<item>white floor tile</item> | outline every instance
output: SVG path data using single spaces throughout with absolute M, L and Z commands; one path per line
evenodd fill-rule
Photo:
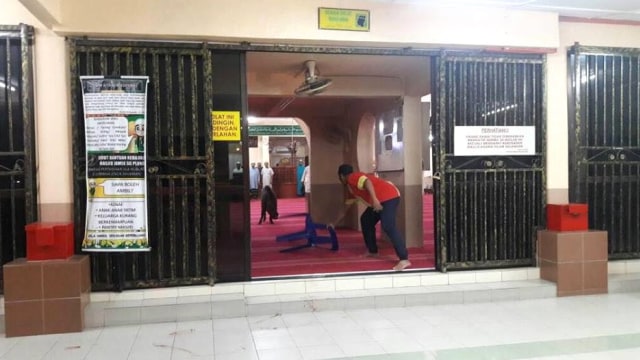
M 12 348 L 2 356 L 2 360 L 13 360 L 42 359 L 49 351 L 53 349 L 58 340 L 59 336 L 44 335 L 46 336 L 31 336 L 19 338 L 18 340 Z
M 219 319 L 213 320 L 213 326 L 214 334 L 218 334 L 237 333 L 241 332 L 250 333 L 251 329 L 248 319 L 242 317 L 241 318 Z
M 209 356 L 214 354 L 214 344 L 213 333 L 211 329 L 193 327 L 187 329 L 177 330 L 175 336 L 173 346 L 172 358 L 178 356 L 182 357 L 195 356 Z
M 394 323 L 378 315 L 377 317 L 374 317 L 366 319 L 360 319 L 355 321 L 362 327 L 365 328 L 378 328 L 376 329 L 385 328 L 390 328 L 395 327 Z
M 155 343 L 151 346 L 141 346 L 133 348 L 129 354 L 127 360 L 170 360 L 172 352 L 172 344 Z
M 286 328 L 281 329 L 267 330 L 258 330 L 253 332 L 253 336 L 255 344 L 255 346 L 258 351 L 262 350 L 281 349 L 296 347 L 296 345 L 291 336 Z
M 249 333 L 242 332 L 240 333 L 229 332 L 229 333 L 214 334 L 214 352 L 216 356 L 223 354 L 231 354 L 245 352 L 251 352 L 255 353 L 255 346 L 253 336 Z
M 67 359 L 71 360 L 76 359 L 85 359 L 85 358 L 95 343 L 96 343 L 102 329 L 91 329 L 81 333 L 61 334 L 59 338 L 49 352 L 42 358 L 47 360 L 62 359 Z
M 298 348 L 293 347 L 293 348 L 268 349 L 260 350 L 258 352 L 258 356 L 260 360 L 298 360 L 302 359 L 302 355 Z
M 341 348 L 337 345 L 334 344 L 330 345 L 321 345 L 307 346 L 299 347 L 299 350 L 304 360 L 330 359 L 335 358 L 341 357 L 345 355 Z
M 282 318 L 287 327 L 307 326 L 317 324 L 319 324 L 319 320 L 317 318 L 313 313 L 309 312 L 303 312 L 305 313 L 300 313 L 282 314 Z
M 249 322 L 249 327 L 253 330 L 269 329 L 267 330 L 275 329 L 282 329 L 286 328 L 286 324 L 281 316 L 263 315 L 265 316 L 252 316 L 248 318 Z
M 249 349 L 230 353 L 224 353 L 220 354 L 216 353 L 214 357 L 215 360 L 258 360 L 258 356 L 257 352 L 253 349 Z
M 390 308 L 374 308 L 218 319 L 88 329 L 81 333 L 9 338 L 0 338 L 0 360 L 72 360 L 76 359 L 101 360 L 140 359 L 169 360 L 207 360 L 324 359 L 380 355 L 427 359 L 505 358 L 505 354 L 522 354 L 533 346 L 548 350 L 539 359 L 551 360 L 636 359 L 640 357 L 640 293 L 627 293 L 530 300 L 503 301 L 498 303 L 455 304 Z
M 420 351 L 423 349 L 422 345 L 408 336 L 397 328 L 388 328 L 384 329 L 365 329 L 377 343 L 378 342 L 387 353 L 413 352 Z
M 130 347 L 125 344 L 121 344 L 117 343 L 119 345 L 114 347 L 114 343 L 104 343 L 100 342 L 100 343 L 94 345 L 89 351 L 85 359 L 98 360 L 114 360 L 127 359 L 130 353 Z
M 295 344 L 299 347 L 308 346 L 325 345 L 334 344 L 334 341 L 330 334 L 326 330 L 325 328 L 318 324 L 319 325 L 314 325 L 294 327 L 289 327 L 289 332 Z
M 385 352 L 381 345 L 375 341 L 367 341 L 365 342 L 346 342 L 339 345 L 342 350 L 346 356 L 362 356 L 371 355 L 384 354 Z

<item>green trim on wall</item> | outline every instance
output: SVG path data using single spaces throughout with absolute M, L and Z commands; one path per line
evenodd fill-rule
M 304 133 L 299 125 L 249 125 L 248 129 L 249 133 L 249 136 L 304 136 Z

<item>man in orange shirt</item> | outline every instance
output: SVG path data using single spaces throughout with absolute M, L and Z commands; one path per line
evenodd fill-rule
M 338 169 L 338 175 L 341 182 L 346 187 L 347 195 L 346 204 L 351 205 L 357 200 L 367 205 L 367 209 L 361 214 L 360 221 L 364 240 L 368 251 L 365 256 L 377 256 L 378 251 L 375 225 L 381 220 L 383 230 L 389 237 L 400 261 L 392 268 L 396 271 L 401 271 L 410 266 L 405 241 L 396 226 L 396 214 L 400 199 L 400 193 L 396 186 L 390 182 L 371 175 L 360 172 L 354 172 L 353 167 L 347 164 L 342 164 Z M 342 209 L 336 222 L 342 219 L 347 209 Z

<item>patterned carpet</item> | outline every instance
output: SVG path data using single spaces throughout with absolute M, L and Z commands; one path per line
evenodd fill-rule
M 280 216 L 273 224 L 265 223 L 258 225 L 260 214 L 260 200 L 251 200 L 252 263 L 252 278 L 258 278 L 317 274 L 355 273 L 368 272 L 390 272 L 397 261 L 392 245 L 386 240 L 378 240 L 380 257 L 376 258 L 367 258 L 362 256 L 365 251 L 361 233 L 357 230 L 337 229 L 339 251 L 330 251 L 330 244 L 319 244 L 318 246 L 305 248 L 283 254 L 280 250 L 307 243 L 305 239 L 288 242 L 276 242 L 276 236 L 288 234 L 305 230 L 304 222 L 305 202 L 304 198 L 278 199 L 278 209 Z M 424 269 L 432 269 L 435 263 L 434 250 L 433 204 L 432 195 L 426 194 L 423 199 L 424 228 L 423 247 L 408 248 L 413 270 Z M 327 230 L 319 230 L 317 235 L 328 236 Z

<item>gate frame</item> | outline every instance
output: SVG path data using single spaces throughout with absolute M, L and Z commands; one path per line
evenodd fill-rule
M 450 270 L 458 270 L 496 268 L 501 268 L 536 265 L 536 231 L 544 227 L 546 220 L 543 214 L 546 203 L 546 147 L 547 103 L 547 88 L 546 69 L 547 59 L 545 53 L 533 54 L 517 54 L 506 52 L 449 51 L 443 49 L 432 61 L 432 84 L 432 92 L 435 96 L 431 126 L 434 134 L 439 130 L 432 143 L 434 148 L 434 188 L 434 201 L 436 208 L 434 215 L 436 250 L 436 269 L 442 272 Z M 447 199 L 441 198 L 445 193 L 438 188 L 445 185 L 439 178 L 444 176 L 445 171 L 444 167 L 447 161 L 447 152 L 440 139 L 446 139 L 446 128 L 441 126 L 440 109 L 444 107 L 446 93 L 443 90 L 446 61 L 444 61 L 447 57 L 475 59 L 495 59 L 499 62 L 519 59 L 523 62 L 540 63 L 542 67 L 541 92 L 541 114 L 540 135 L 541 147 L 535 154 L 540 158 L 536 168 L 541 172 L 540 196 L 542 201 L 539 225 L 531 231 L 531 258 L 484 261 L 466 261 L 448 262 L 447 257 L 447 222 L 446 213 Z M 499 157 L 509 158 L 508 156 L 482 156 L 490 158 Z
M 580 86 L 572 87 L 573 81 L 577 81 L 580 77 L 580 73 L 583 69 L 578 60 L 581 54 L 594 55 L 632 55 L 637 56 L 640 62 L 640 48 L 582 45 L 577 42 L 567 50 L 567 88 L 568 110 L 568 123 L 569 129 L 577 129 L 574 133 L 569 135 L 569 141 L 568 145 L 569 149 L 568 169 L 569 185 L 569 202 L 587 202 L 588 190 L 580 187 L 580 180 L 582 177 L 585 181 L 590 177 L 581 170 L 580 161 L 586 161 L 586 155 L 584 150 L 580 147 L 582 134 L 578 130 L 584 126 L 581 111 L 582 102 L 581 97 L 581 90 Z M 640 259 L 640 251 L 632 252 L 611 253 L 611 245 L 608 248 L 608 260 L 615 260 Z M 611 238 L 608 239 L 609 243 L 611 243 Z M 588 211 L 591 212 L 591 206 Z
M 197 278 L 192 277 L 184 278 L 180 280 L 162 279 L 140 280 L 125 281 L 123 272 L 127 270 L 122 252 L 106 253 L 99 253 L 103 255 L 109 255 L 105 261 L 109 269 L 105 269 L 107 280 L 106 286 L 100 286 L 98 290 L 114 290 L 121 291 L 125 289 L 160 288 L 166 287 L 199 284 L 207 284 L 213 287 L 216 277 L 216 256 L 215 235 L 216 231 L 215 214 L 215 192 L 212 176 L 208 176 L 206 181 L 207 187 L 207 203 L 209 220 L 207 224 L 209 236 L 206 250 L 209 255 L 207 259 L 207 274 Z M 71 116 L 72 120 L 76 118 L 78 113 L 77 107 L 83 105 L 75 100 L 79 87 L 76 52 L 78 48 L 89 49 L 93 47 L 104 50 L 114 50 L 118 48 L 145 48 L 160 49 L 164 48 L 179 54 L 182 51 L 202 51 L 203 61 L 211 65 L 211 58 L 210 51 L 205 44 L 200 43 L 134 40 L 130 41 L 80 38 L 71 37 L 67 39 L 70 62 L 70 76 Z M 86 214 L 78 214 L 78 207 L 87 200 L 79 199 L 77 183 L 86 179 L 86 174 L 80 179 L 76 178 L 84 171 L 79 168 L 86 166 L 77 161 L 78 157 L 84 157 L 80 152 L 80 145 L 75 140 L 79 137 L 77 127 L 72 126 L 73 181 L 74 193 L 73 199 L 74 219 L 81 217 L 86 220 Z M 205 82 L 203 88 L 212 96 L 212 78 L 211 69 L 205 66 L 203 77 Z M 208 173 L 213 174 L 213 142 L 207 142 L 206 155 L 210 159 L 205 170 Z M 210 113 L 212 107 L 212 97 L 205 97 L 204 103 Z M 211 122 L 204 120 L 205 131 L 211 134 Z M 75 241 L 76 253 L 80 248 L 80 241 Z M 75 227 L 76 231 L 76 239 L 83 235 L 78 234 L 79 227 Z M 147 253 L 128 253 L 132 255 L 143 255 Z
M 0 25 L 0 39 L 8 41 L 19 39 L 21 51 L 20 62 L 21 62 L 20 95 L 22 103 L 21 111 L 22 115 L 23 135 L 24 148 L 22 152 L 24 154 L 22 166 L 13 169 L 12 173 L 23 174 L 24 178 L 24 219 L 25 225 L 38 220 L 38 208 L 36 179 L 37 155 L 35 130 L 34 79 L 33 49 L 35 41 L 35 27 L 25 24 L 18 25 Z M 26 256 L 26 234 L 23 244 L 17 244 L 15 236 L 13 239 L 11 259 Z M 0 276 L 0 282 L 4 282 Z
M 169 40 L 152 41 L 136 40 L 125 41 L 121 40 L 81 38 L 72 38 L 73 40 L 96 46 L 138 46 L 142 45 L 160 47 L 185 47 L 202 46 L 209 50 L 223 50 L 245 52 L 264 52 L 326 54 L 334 54 L 396 56 L 419 56 L 433 59 L 440 58 L 446 50 L 438 49 L 390 48 L 346 47 L 337 47 L 279 44 L 252 44 L 248 42 L 235 43 L 197 42 L 186 42 L 176 43 Z M 531 58 L 532 54 L 520 54 L 493 52 L 489 53 L 482 49 L 472 50 L 467 49 L 463 50 L 448 49 L 447 54 L 485 55 L 497 56 L 507 58 L 513 58 L 524 57 Z M 546 79 L 543 75 L 543 110 L 542 133 L 546 135 Z M 542 177 L 543 181 L 542 192 L 546 195 L 546 169 L 544 169 L 544 158 L 546 151 L 546 140 L 543 138 L 542 159 Z M 436 239 L 435 243 L 436 253 L 436 265 L 440 260 L 440 243 L 438 239 L 438 226 L 436 223 Z M 521 266 L 528 265 L 535 261 L 535 241 L 532 241 L 533 250 L 533 258 L 520 263 L 508 265 L 515 266 Z M 438 214 L 442 209 L 435 201 L 434 218 L 438 221 Z M 432 78 L 440 72 L 433 65 L 430 69 Z M 543 57 L 543 72 L 546 76 L 546 57 L 542 54 L 535 54 Z M 437 151 L 433 151 L 431 155 L 434 160 L 438 157 Z M 440 271 L 446 271 L 446 266 L 437 267 Z M 247 273 L 247 280 L 251 279 L 251 275 Z M 479 266 L 483 268 L 487 266 Z

